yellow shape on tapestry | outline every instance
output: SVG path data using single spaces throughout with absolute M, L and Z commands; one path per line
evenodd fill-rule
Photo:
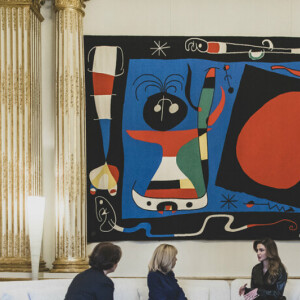
M 105 164 L 91 171 L 89 176 L 92 184 L 94 186 L 98 189 L 111 191 L 112 190 L 116 190 L 117 182 L 113 176 L 106 162 Z
M 180 188 L 183 189 L 194 189 L 194 185 L 192 183 L 189 179 L 181 179 L 180 182 Z
M 201 160 L 206 160 L 208 159 L 208 155 L 207 138 L 207 133 L 203 134 L 199 137 L 199 142 L 200 150 Z

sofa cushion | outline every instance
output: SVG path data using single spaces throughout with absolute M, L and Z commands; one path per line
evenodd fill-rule
M 73 279 L 53 279 L 49 280 L 29 281 L 0 282 L 0 300 L 64 300 L 68 287 L 72 280 Z M 228 282 L 221 280 L 213 280 L 182 279 L 178 280 L 179 284 L 183 289 L 189 300 L 230 300 L 230 292 Z M 112 278 L 115 286 L 114 300 L 148 300 L 147 278 Z M 4 298 L 1 298 L 2 294 Z
M 145 286 L 145 280 L 138 278 L 131 278 L 133 279 L 125 278 L 112 278 L 115 288 L 114 295 L 114 299 L 119 300 L 126 300 L 130 299 L 135 300 L 139 300 L 138 289 L 139 287 L 143 287 L 144 284 Z
M 0 282 L 0 300 L 26 300 L 30 299 L 27 292 L 27 284 L 31 282 L 32 281 L 6 281 L 8 282 L 3 281 L 5 282 Z
M 207 300 L 205 299 L 214 300 L 230 300 L 230 288 L 228 282 L 223 280 L 208 280 L 186 279 L 179 279 L 178 282 L 183 289 L 189 300 Z M 124 298 L 120 298 L 115 297 L 115 300 L 137 300 L 148 300 L 147 278 L 112 278 L 115 284 L 115 296 L 119 296 L 121 293 Z M 135 293 L 132 297 L 126 297 L 127 293 L 127 288 L 133 286 L 137 289 L 137 297 Z M 119 293 L 118 290 L 122 290 L 125 285 L 125 291 Z
M 11 290 L 13 291 L 9 291 L 0 293 L 0 300 L 28 300 L 30 299 L 26 291 L 24 290 Z
M 186 297 L 190 300 L 209 300 L 209 289 L 205 287 L 190 287 L 187 289 L 185 289 L 185 293 Z
M 142 287 L 139 287 L 138 290 L 139 300 L 148 300 L 149 298 L 148 294 L 149 292 L 148 287 L 146 286 Z
M 2 294 L 6 293 L 10 296 L 11 294 L 11 298 L 7 298 L 7 300 L 26 300 L 41 300 L 39 299 L 48 300 L 64 300 L 68 287 L 73 279 L 51 279 L 49 280 L 23 281 L 0 282 L 0 300 L 6 300 L 6 298 L 2 298 Z M 18 294 L 15 296 L 13 295 Z
M 298 279 L 288 279 L 284 292 L 284 296 L 285 296 L 287 300 L 300 300 L 300 280 Z
M 185 289 L 183 287 L 184 292 L 186 296 L 189 300 L 209 300 L 209 289 L 205 287 L 193 286 L 189 286 L 189 287 Z M 139 300 L 147 300 L 149 299 L 148 294 L 148 288 L 146 287 L 139 287 L 138 290 Z
M 30 300 L 64 300 L 67 290 L 72 280 L 73 279 L 52 279 L 48 280 L 44 280 L 34 281 L 29 282 L 29 284 L 27 288 L 30 298 Z M 41 297 L 42 294 L 42 299 Z
M 35 289 L 30 289 L 28 293 L 29 293 L 30 298 L 28 299 L 33 300 L 64 300 L 67 291 L 67 287 L 62 286 L 58 286 L 54 288 L 46 288 L 48 287 Z
M 230 300 L 230 288 L 228 282 L 227 282 L 223 280 L 207 280 L 187 279 L 182 279 L 178 280 L 179 284 L 187 294 L 188 291 L 192 291 L 195 287 L 199 288 L 203 288 L 207 289 L 208 297 L 208 299 L 213 300 Z M 203 297 L 205 297 L 206 293 L 205 289 L 200 291 L 200 292 Z
M 236 279 L 231 282 L 231 300 L 244 300 L 244 297 L 240 296 L 239 295 L 239 288 L 243 285 L 247 283 L 247 287 L 250 287 L 250 279 Z

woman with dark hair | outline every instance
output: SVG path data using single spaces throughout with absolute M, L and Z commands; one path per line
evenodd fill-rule
M 182 289 L 178 284 L 174 274 L 172 270 L 176 264 L 176 260 L 177 250 L 174 246 L 167 244 L 160 244 L 155 250 L 149 264 L 149 271 L 147 279 L 147 282 L 149 290 L 149 300 L 187 300 L 184 293 Z
M 258 260 L 260 263 L 254 266 L 252 270 L 251 281 L 251 288 L 247 288 L 246 284 L 239 289 L 239 295 L 243 295 L 245 300 L 250 300 L 254 299 L 259 300 L 282 300 L 286 299 L 283 295 L 284 290 L 287 280 L 287 273 L 284 266 L 281 261 L 278 252 L 276 244 L 271 238 L 264 238 L 266 239 L 254 241 L 253 246 L 254 251 L 257 253 Z
M 122 253 L 120 247 L 108 242 L 102 242 L 97 245 L 94 249 L 92 253 L 89 257 L 89 264 L 91 268 L 79 274 L 74 278 L 69 287 L 66 295 L 64 300 L 113 300 L 114 285 L 111 279 L 106 275 L 115 271 L 117 265 L 120 260 Z

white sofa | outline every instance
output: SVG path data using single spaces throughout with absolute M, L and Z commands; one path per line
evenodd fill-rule
M 300 300 L 300 279 L 288 279 L 284 292 L 284 296 L 285 296 L 287 300 Z M 231 282 L 231 300 L 244 300 L 244 298 L 238 295 L 239 289 L 240 287 L 246 283 L 249 288 L 250 286 L 250 279 L 236 279 Z
M 228 282 L 221 280 L 204 280 L 183 279 L 179 280 L 179 284 L 183 289 L 186 295 L 189 300 L 230 300 L 230 288 Z M 115 284 L 115 300 L 148 300 L 148 291 L 146 279 L 142 278 L 135 279 L 121 278 L 117 278 L 113 280 Z M 129 292 L 128 287 L 132 287 Z M 124 290 L 126 292 L 123 296 Z
M 0 300 L 63 300 L 69 285 L 72 279 L 53 279 L 49 280 L 29 281 L 16 281 L 0 282 Z M 230 288 L 227 281 L 219 280 L 209 280 L 183 279 L 178 281 L 189 300 L 230 300 Z M 115 289 L 114 300 L 148 300 L 148 290 L 145 278 L 112 278 L 115 284 Z

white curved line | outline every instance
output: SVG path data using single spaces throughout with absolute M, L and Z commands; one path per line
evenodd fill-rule
M 221 215 L 211 215 L 207 217 L 206 218 L 201 228 L 198 232 L 185 234 L 174 234 L 174 237 L 179 237 L 196 236 L 202 234 L 204 230 L 209 219 L 214 218 L 222 218 L 224 217 L 229 219 L 224 228 L 227 232 L 236 232 L 244 230 L 248 228 L 247 225 L 237 228 L 233 229 L 229 226 L 233 223 L 234 219 L 235 218 L 231 215 L 219 214 Z

